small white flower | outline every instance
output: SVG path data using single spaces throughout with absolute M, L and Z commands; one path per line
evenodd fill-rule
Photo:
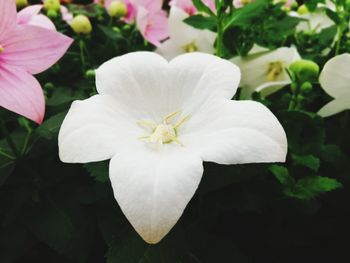
M 240 77 L 239 69 L 230 62 L 208 54 L 196 53 L 182 55 L 169 62 L 157 54 L 148 52 L 136 52 L 112 59 L 101 66 L 96 73 L 96 86 L 99 94 L 85 100 L 73 103 L 62 125 L 59 135 L 59 154 L 62 161 L 72 163 L 94 162 L 111 159 L 109 174 L 115 197 L 122 210 L 137 232 L 149 243 L 157 243 L 168 233 L 178 220 L 198 187 L 203 173 L 203 160 L 223 164 L 235 164 L 257 162 L 284 162 L 287 150 L 287 144 L 285 132 L 275 116 L 262 104 L 251 101 L 230 101 L 236 91 Z
M 197 51 L 212 54 L 214 54 L 215 50 L 214 48 L 214 44 L 216 37 L 216 33 L 212 32 L 208 30 L 200 30 L 193 27 L 182 21 L 190 16 L 184 11 L 176 6 L 172 6 L 170 10 L 168 24 L 169 22 L 169 34 L 170 38 L 166 41 L 162 43 L 160 47 L 155 51 L 160 54 L 164 57 L 169 60 L 181 54 Z
M 255 46 L 249 54 L 245 57 L 236 57 L 230 60 L 241 68 L 242 74 L 241 86 L 242 86 L 241 98 L 245 99 L 250 98 L 254 91 L 259 92 L 264 96 L 270 95 L 286 85 L 290 84 L 291 81 L 285 69 L 289 67 L 289 65 L 295 61 L 301 59 L 295 47 L 282 47 L 272 51 L 266 49 L 261 47 Z
M 326 15 L 326 10 L 329 9 L 335 12 L 336 10 L 335 6 L 333 2 L 327 0 L 324 4 L 318 4 L 318 6 L 316 10 L 312 12 L 309 12 L 306 7 L 305 13 L 303 12 L 302 11 L 300 15 L 298 12 L 290 12 L 290 15 L 301 18 L 306 19 L 306 21 L 301 21 L 298 25 L 296 29 L 297 32 L 304 32 L 315 31 L 313 32 L 318 33 L 320 32 L 324 29 L 329 27 L 335 25 L 334 21 L 328 17 L 327 13 Z
M 317 113 L 323 117 L 327 117 L 348 109 L 350 109 L 350 76 L 349 72 L 350 66 L 350 54 L 342 54 L 331 59 L 326 63 L 320 75 L 319 81 L 321 86 L 328 94 L 334 98 L 333 100 L 320 109 L 321 110 Z

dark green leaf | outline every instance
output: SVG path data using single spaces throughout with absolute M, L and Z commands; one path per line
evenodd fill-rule
M 320 164 L 320 159 L 312 155 L 302 155 L 292 154 L 292 160 L 298 165 L 304 166 L 309 168 L 313 170 L 314 171 L 318 171 Z
M 293 186 L 295 183 L 295 179 L 290 176 L 286 167 L 278 165 L 271 165 L 269 169 L 275 176 L 276 178 L 282 185 L 287 186 Z
M 213 31 L 217 30 L 216 29 L 216 18 L 214 17 L 207 17 L 200 15 L 194 15 L 185 19 L 184 22 L 196 28 L 201 29 L 207 29 Z
M 90 174 L 90 175 L 94 177 L 96 181 L 103 182 L 103 183 L 109 181 L 109 176 L 108 178 L 109 172 L 109 161 L 106 161 L 102 162 L 97 162 L 84 164 L 84 166 L 88 171 Z

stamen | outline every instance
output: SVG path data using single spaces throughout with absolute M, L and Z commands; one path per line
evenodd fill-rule
M 186 116 L 175 125 L 174 128 L 175 129 L 179 128 L 181 125 L 189 119 L 190 115 L 188 115 Z
M 0 55 L 4 50 L 4 49 L 0 44 Z
M 177 137 L 178 133 L 177 129 L 186 121 L 189 119 L 190 115 L 185 116 L 184 118 L 179 121 L 175 126 L 170 123 L 171 119 L 179 113 L 179 111 L 176 111 L 166 116 L 163 120 L 161 124 L 157 124 L 157 123 L 151 120 L 143 120 L 137 121 L 137 124 L 147 128 L 151 128 L 153 134 L 140 137 L 139 138 L 139 139 L 144 140 L 148 142 L 160 144 L 168 144 L 173 142 L 178 144 L 179 145 L 184 146 L 182 142 Z
M 275 81 L 278 77 L 283 71 L 283 67 L 281 62 L 273 62 L 269 64 L 269 68 L 267 72 L 266 79 L 269 81 Z
M 195 52 L 198 51 L 198 48 L 196 44 L 194 43 L 196 42 L 192 42 L 188 44 L 184 46 L 183 47 L 184 51 L 187 53 Z

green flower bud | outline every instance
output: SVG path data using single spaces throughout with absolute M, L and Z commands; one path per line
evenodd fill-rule
M 57 12 L 60 10 L 60 1 L 58 0 L 45 0 L 44 3 L 44 9 L 49 10 L 47 11 L 52 10 L 53 10 Z
M 350 0 L 345 0 L 344 6 L 347 11 L 350 11 Z
M 309 82 L 305 82 L 301 85 L 301 89 L 302 93 L 307 94 L 308 94 L 312 91 L 312 87 L 313 88 L 311 83 Z
M 92 30 L 92 26 L 90 21 L 88 17 L 84 15 L 79 15 L 75 17 L 74 17 L 70 24 L 70 25 L 74 32 L 78 33 L 79 34 L 89 34 Z
M 307 60 L 298 60 L 291 64 L 289 68 L 300 83 L 303 83 L 307 81 L 311 81 L 316 80 L 319 73 L 319 66 L 315 63 L 313 61 Z
M 47 82 L 46 84 L 45 82 L 44 89 L 45 90 L 53 90 L 55 87 L 53 83 L 49 82 Z
M 120 1 L 113 1 L 109 6 L 107 10 L 108 14 L 112 17 L 123 17 L 127 15 L 127 8 L 125 3 Z
M 297 11 L 298 14 L 301 15 L 308 14 L 309 12 L 309 11 L 306 5 L 304 4 L 300 6 L 299 7 Z
M 91 69 L 89 71 L 88 69 L 85 73 L 85 77 L 89 79 L 91 79 L 95 78 L 95 70 Z
M 47 11 L 47 15 L 48 17 L 53 19 L 58 17 L 58 15 L 59 15 L 57 11 L 53 9 L 51 9 Z
M 28 0 L 16 0 L 16 5 L 18 9 L 28 6 Z

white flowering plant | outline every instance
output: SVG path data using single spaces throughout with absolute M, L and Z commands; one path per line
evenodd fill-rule
M 350 0 L 170 0 L 0 0 L 0 262 L 64 262 L 75 263 L 106 262 L 110 263 L 159 262 L 348 262 L 347 243 L 350 215 L 350 136 Z

